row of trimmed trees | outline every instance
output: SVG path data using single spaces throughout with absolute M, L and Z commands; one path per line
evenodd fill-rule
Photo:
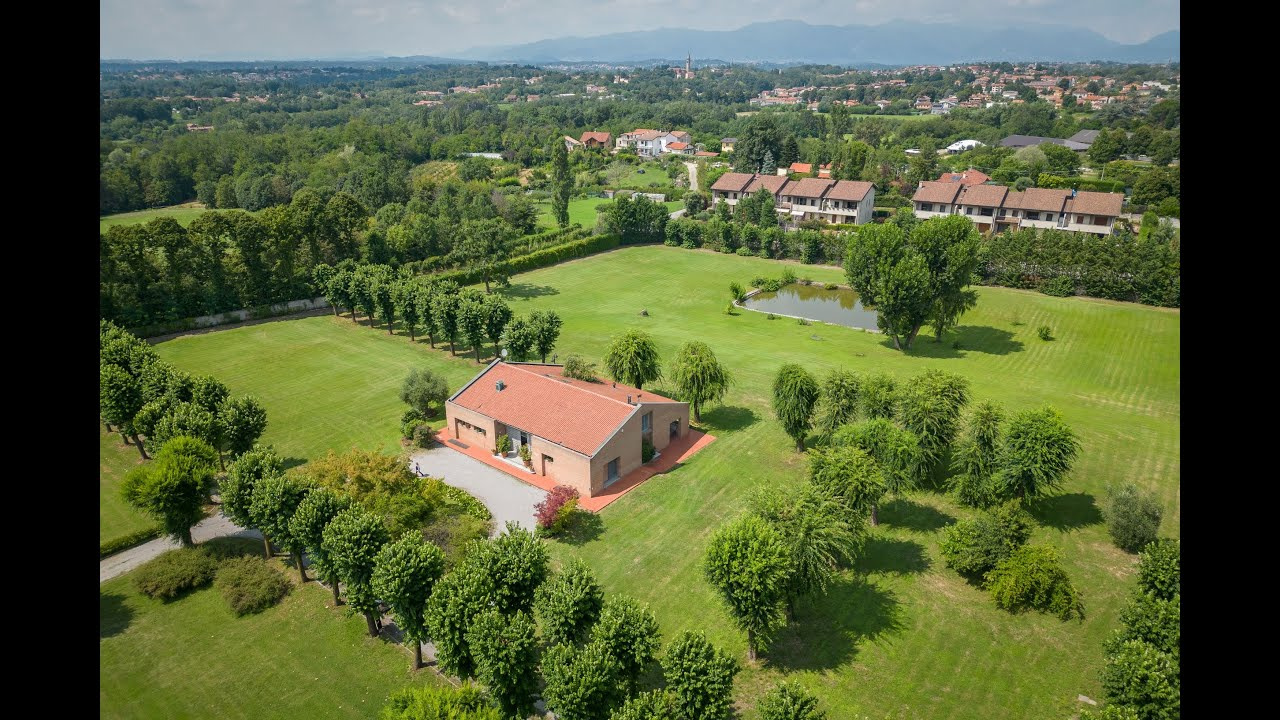
M 134 443 L 143 459 L 148 459 L 147 446 L 157 453 L 172 439 L 182 436 L 198 438 L 216 450 L 219 464 L 224 464 L 223 455 L 235 457 L 251 448 L 265 430 L 267 422 L 265 409 L 254 396 L 232 397 L 226 385 L 212 376 L 191 376 L 163 361 L 147 343 L 110 322 L 103 321 L 100 328 L 100 416 L 108 431 L 118 431 L 125 443 Z
M 560 317 L 553 311 L 534 311 L 526 317 L 515 317 L 509 305 L 501 295 L 472 289 L 461 289 L 452 281 L 395 271 L 385 265 L 340 264 L 336 267 L 321 264 L 312 271 L 315 285 L 323 289 L 337 316 L 342 308 L 349 309 L 352 322 L 357 322 L 361 311 L 374 323 L 376 317 L 393 335 L 397 319 L 414 342 L 421 327 L 433 349 L 438 341 L 448 342 L 451 354 L 456 355 L 459 341 L 470 345 L 478 362 L 485 343 L 493 344 L 495 357 L 505 346 L 516 359 L 523 360 L 536 353 L 545 362 L 557 342 L 562 324 Z

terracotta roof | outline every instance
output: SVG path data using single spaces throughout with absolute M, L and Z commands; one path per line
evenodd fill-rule
M 771 193 L 776 196 L 789 179 L 784 176 L 756 174 L 743 192 L 754 193 L 762 187 Z
M 1115 217 L 1121 214 L 1123 203 L 1123 194 L 1117 193 L 1107 193 L 1087 191 L 1078 191 L 1075 197 L 1070 199 L 1067 204 L 1067 212 Z
M 593 140 L 602 143 L 608 143 L 611 139 L 611 133 L 607 132 L 584 132 L 579 140 L 583 143 Z
M 634 411 L 637 407 L 598 393 L 587 391 L 570 383 L 565 383 L 519 365 L 497 362 L 484 371 L 450 402 L 588 456 L 592 455 Z M 500 379 L 505 387 L 500 392 L 495 386 Z
M 744 173 L 735 173 L 731 172 L 721 175 L 711 187 L 713 191 L 737 192 L 743 190 L 754 177 L 752 174 Z
M 1010 205 L 1007 200 L 1006 206 L 1027 210 L 1038 211 L 1062 212 L 1066 199 L 1070 197 L 1071 190 L 1065 189 L 1029 188 L 1021 193 L 1018 205 Z M 1011 197 L 1016 193 L 1010 193 Z
M 857 181 L 840 180 L 829 190 L 826 196 L 827 199 L 839 200 L 853 202 L 859 202 L 863 200 L 873 187 L 872 183 Z
M 919 188 L 913 196 L 911 201 L 918 202 L 952 204 L 963 186 L 953 183 L 922 181 Z
M 969 205 L 996 208 L 1000 207 L 1004 200 L 1008 191 L 1008 187 L 996 185 L 972 185 L 965 186 L 959 198 L 956 202 L 963 205 Z
M 671 142 L 666 145 L 667 148 L 679 150 L 686 149 L 690 146 L 686 143 L 682 142 Z
M 828 189 L 833 183 L 830 179 L 811 178 L 804 178 L 787 185 L 783 195 L 808 198 L 820 198 Z
M 694 156 L 701 157 L 718 157 L 719 153 L 708 151 L 697 151 Z
M 812 172 L 812 163 L 807 163 L 793 162 L 789 168 L 789 172 L 806 174 Z
M 962 173 L 945 173 L 939 178 L 938 182 L 957 182 L 963 185 L 975 185 L 985 183 L 991 180 L 989 176 L 977 170 L 969 170 Z
M 648 391 L 643 391 L 630 386 L 599 378 L 599 382 L 588 382 L 572 378 L 567 378 L 562 375 L 563 365 L 534 363 L 507 363 L 506 364 L 553 379 L 558 382 L 580 388 L 589 392 L 625 403 L 628 396 L 632 397 L 636 402 L 677 402 L 670 398 Z
M 635 135 L 637 140 L 646 141 L 651 141 L 663 136 L 662 132 L 655 130 L 644 130 L 642 131 L 636 131 Z

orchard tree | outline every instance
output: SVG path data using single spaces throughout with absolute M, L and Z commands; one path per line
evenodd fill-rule
M 271 475 L 262 478 L 254 485 L 249 512 L 255 526 L 261 530 L 265 537 L 273 538 L 277 544 L 292 554 L 302 582 L 307 582 L 302 557 L 304 546 L 300 538 L 294 536 L 291 530 L 290 523 L 298 507 L 312 487 L 292 477 Z
M 283 461 L 270 446 L 264 447 L 258 446 L 242 454 L 232 462 L 228 476 L 220 482 L 219 493 L 222 504 L 222 513 L 236 524 L 245 528 L 256 527 L 256 522 L 252 513 L 253 494 L 257 484 L 265 477 L 277 476 L 283 473 Z M 264 549 L 266 558 L 271 559 L 270 540 L 264 532 Z
M 676 394 L 690 403 L 695 422 L 701 422 L 700 409 L 705 402 L 721 402 L 733 381 L 731 373 L 717 359 L 710 347 L 700 341 L 691 341 L 684 344 L 673 360 L 670 372 L 670 377 L 676 388 Z
M 513 313 L 505 299 L 501 296 L 496 294 L 490 294 L 485 296 L 483 303 L 485 334 L 495 347 L 495 356 L 500 355 L 500 347 L 503 331 L 512 319 Z
M 424 281 L 420 278 L 415 278 L 411 285 L 412 291 L 416 296 L 416 306 L 419 317 L 424 329 L 428 335 L 429 344 L 433 349 L 435 345 L 434 335 L 437 330 L 437 324 L 435 318 L 435 310 L 434 297 L 441 292 L 451 291 L 454 287 L 453 283 L 444 283 L 428 280 Z
M 662 660 L 666 688 L 675 698 L 681 717 L 721 720 L 727 716 L 732 702 L 733 681 L 740 668 L 736 660 L 713 646 L 701 632 L 684 631 L 673 640 Z
M 567 644 L 557 644 L 544 653 L 542 667 L 545 684 L 542 694 L 547 709 L 563 720 L 606 720 L 621 698 L 618 690 L 620 667 L 616 659 L 601 643 L 594 642 L 580 648 Z
M 337 514 L 322 532 L 322 548 L 342 582 L 346 583 L 348 604 L 355 611 L 364 614 L 371 637 L 377 637 L 378 631 L 376 624 L 377 602 L 371 583 L 377 553 L 390 539 L 380 518 L 355 504 Z
M 408 531 L 396 540 L 382 547 L 376 556 L 372 578 L 373 589 L 377 596 L 388 604 L 394 614 L 397 626 L 414 649 L 414 670 L 422 667 L 421 643 L 427 639 L 424 615 L 426 603 L 436 582 L 443 573 L 445 560 L 443 551 L 437 546 L 424 540 L 420 531 Z
M 536 344 L 538 339 L 536 330 L 529 320 L 523 317 L 516 317 L 507 324 L 502 333 L 500 340 L 501 345 L 507 349 L 513 361 L 525 361 Z
M 126 473 L 121 486 L 121 495 L 128 504 L 146 513 L 159 521 L 165 533 L 179 540 L 183 546 L 189 547 L 194 544 L 190 527 L 204 519 L 204 506 L 209 500 L 214 487 L 218 460 L 216 451 L 204 441 L 196 438 L 180 436 L 171 439 L 156 455 L 152 463 L 137 466 Z
M 620 679 L 626 695 L 635 694 L 640 676 L 648 664 L 654 660 L 660 644 L 658 622 L 648 607 L 626 596 L 615 595 L 606 599 L 598 621 L 591 630 L 592 641 L 601 645 L 615 658 L 620 668 Z
M 811 424 L 815 406 L 820 394 L 816 381 L 804 368 L 796 364 L 785 364 L 780 368 L 773 384 L 773 409 L 784 429 L 795 440 L 797 451 L 805 452 L 804 440 Z
M 873 526 L 878 525 L 878 506 L 887 490 L 882 471 L 878 463 L 861 448 L 833 444 L 826 447 L 818 448 L 810 453 L 809 479 L 814 486 L 822 492 L 842 502 L 849 511 L 860 519 L 869 516 Z
M 853 421 L 857 415 L 860 383 L 857 374 L 843 369 L 834 369 L 826 376 L 820 388 L 820 396 L 816 410 L 815 427 L 823 437 L 829 437 L 841 426 Z
M 396 281 L 391 275 L 389 269 L 385 269 L 373 280 L 373 295 L 377 313 L 386 324 L 388 333 L 394 335 L 394 328 L 396 304 L 394 294 L 394 288 Z
M 409 279 L 399 279 L 392 286 L 392 298 L 395 308 L 411 338 L 411 342 L 415 341 L 416 326 L 421 320 L 419 309 L 419 294 L 413 280 Z
M 574 559 L 559 573 L 553 576 L 541 585 L 536 592 L 534 606 L 544 637 L 549 645 L 579 642 L 585 638 L 600 616 L 604 599 L 603 591 L 587 564 L 579 559 Z
M 471 345 L 474 351 L 476 361 L 480 363 L 480 353 L 486 337 L 486 315 L 482 297 L 477 294 L 464 297 L 458 308 L 458 324 L 463 335 Z
M 289 523 L 289 532 L 305 549 L 310 559 L 314 572 L 330 584 L 335 607 L 341 604 L 339 592 L 339 577 L 336 566 L 323 544 L 323 533 L 328 524 L 341 512 L 349 507 L 351 503 L 347 498 L 325 487 L 314 487 L 300 503 Z
M 504 616 L 495 609 L 489 609 L 476 617 L 468 631 L 468 641 L 476 662 L 476 675 L 485 685 L 505 716 L 524 719 L 534 712 L 533 694 L 538 690 L 538 641 L 535 624 L 526 611 Z
M 533 329 L 536 337 L 533 347 L 540 356 L 542 363 L 546 363 L 547 356 L 554 348 L 559 337 L 563 322 L 559 315 L 553 311 L 534 310 L 529 314 L 529 322 Z
M 437 405 L 442 407 L 449 394 L 445 379 L 429 369 L 424 368 L 412 370 L 405 380 L 401 388 L 400 397 L 406 404 L 415 409 L 425 417 L 430 417 L 434 415 L 435 411 L 432 406 Z
M 223 400 L 218 409 L 217 418 L 221 427 L 221 435 L 222 447 L 234 458 L 250 450 L 266 430 L 267 423 L 266 410 L 255 396 L 246 395 Z
M 642 389 L 644 383 L 662 379 L 662 372 L 657 348 L 651 337 L 643 331 L 632 329 L 611 341 L 604 357 L 604 366 L 612 379 Z
M 143 459 L 149 459 L 133 425 L 134 419 L 143 406 L 140 383 L 118 365 L 104 364 L 100 366 L 100 415 L 107 424 L 117 426 L 122 436 L 132 439 Z
M 459 310 L 461 299 L 457 292 L 451 292 L 441 289 L 431 297 L 431 314 L 435 329 L 449 343 L 451 355 L 456 355 L 455 343 L 459 334 Z
M 761 720 L 826 720 L 827 714 L 818 708 L 818 698 L 797 682 L 784 680 L 764 695 L 759 706 Z
M 774 632 L 782 623 L 782 605 L 793 569 L 785 539 L 757 515 L 746 515 L 724 526 L 713 535 L 707 550 L 703 567 L 706 578 L 725 600 L 737 625 L 747 633 L 748 659 L 754 661 L 760 645 L 768 643 Z
M 1013 415 L 1006 427 L 1005 438 L 997 484 L 1001 499 L 1015 497 L 1025 502 L 1045 497 L 1060 489 L 1079 452 L 1079 443 L 1074 433 L 1056 409 L 1047 406 L 1037 409 L 1023 411 Z

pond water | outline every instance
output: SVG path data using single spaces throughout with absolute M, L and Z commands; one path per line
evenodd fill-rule
M 812 320 L 875 331 L 877 330 L 877 312 L 863 308 L 857 293 L 845 288 L 827 290 L 818 285 L 790 284 L 775 292 L 760 292 L 747 299 L 742 305 L 746 308 L 759 311 L 804 318 Z

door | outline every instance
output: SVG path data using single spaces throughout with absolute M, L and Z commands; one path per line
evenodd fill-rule
M 678 419 L 671 422 L 669 428 L 669 437 L 672 439 L 679 437 L 680 429 L 680 423 L 679 419 Z
M 606 473 L 606 480 L 604 484 L 607 487 L 618 480 L 619 463 L 619 459 L 615 458 L 607 464 Z

